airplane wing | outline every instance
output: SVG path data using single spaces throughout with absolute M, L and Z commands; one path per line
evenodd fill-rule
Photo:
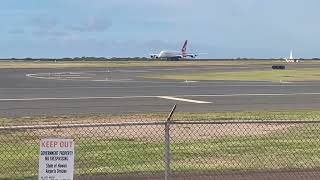
M 185 57 L 189 57 L 194 58 L 198 56 L 198 55 L 209 54 L 207 53 L 188 53 L 184 54 Z
M 188 54 L 184 54 L 184 57 L 189 57 L 193 58 L 199 55 L 191 53 L 186 53 Z

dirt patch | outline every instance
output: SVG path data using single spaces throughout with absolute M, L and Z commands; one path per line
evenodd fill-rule
M 205 139 L 225 137 L 234 137 L 247 136 L 264 135 L 273 133 L 278 132 L 286 131 L 287 129 L 297 125 L 281 124 L 252 124 L 249 123 L 245 124 L 221 124 L 199 125 L 179 125 L 176 127 L 172 128 L 172 135 L 173 139 Z
M 164 125 L 123 125 L 109 126 L 105 124 L 99 127 L 64 128 L 48 129 L 33 130 L 33 133 L 39 136 L 46 136 L 82 138 L 107 139 L 122 139 L 142 141 L 153 142 L 160 142 L 164 140 Z M 171 141 L 199 140 L 215 139 L 226 137 L 258 136 L 275 133 L 282 133 L 286 131 L 291 127 L 297 127 L 297 125 L 279 124 L 251 124 L 249 123 L 245 124 L 221 124 L 183 125 L 172 125 L 170 128 Z

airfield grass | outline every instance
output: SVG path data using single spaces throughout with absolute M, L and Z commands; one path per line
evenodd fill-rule
M 220 172 L 236 170 L 274 170 L 297 169 L 311 169 L 320 167 L 320 159 L 319 126 L 306 125 L 302 127 L 292 127 L 290 131 L 278 132 L 266 135 L 262 135 L 234 137 L 218 137 L 208 140 L 198 140 L 180 141 L 172 142 L 171 146 L 172 168 L 173 172 L 188 172 L 199 171 Z M 145 142 L 132 139 L 87 139 L 76 140 L 75 175 L 87 175 L 102 174 L 115 175 L 125 173 L 155 173 L 164 171 L 163 156 L 163 144 L 158 142 Z M 33 136 L 25 132 L 19 132 L 9 140 L 7 134 L 0 134 L 0 158 L 1 162 L 0 167 L 0 179 L 31 179 L 37 176 L 38 166 L 38 149 L 39 137 Z
M 317 124 L 306 124 L 297 126 L 294 125 L 285 130 L 279 130 L 264 134 L 257 135 L 230 136 L 230 135 L 199 140 L 176 140 L 172 139 L 171 149 L 172 161 L 172 168 L 174 172 L 201 171 L 219 172 L 235 170 L 271 170 L 294 169 L 311 169 L 320 167 L 320 153 L 319 132 L 320 126 Z M 75 137 L 76 145 L 75 174 L 79 175 L 102 174 L 106 173 L 115 175 L 123 173 L 155 173 L 164 171 L 163 158 L 163 143 L 158 141 L 146 141 L 134 138 L 123 138 L 97 137 L 93 134 L 82 138 L 79 136 Z M 33 130 L 7 130 L 0 132 L 0 179 L 32 179 L 37 176 L 38 168 L 39 140 L 46 134 L 37 133 Z M 320 119 L 320 111 L 307 111 L 283 112 L 228 112 L 197 114 L 198 113 L 178 113 L 174 115 L 174 120 L 296 120 L 312 120 L 316 121 Z M 2 126 L 19 125 L 11 122 L 14 121 L 22 122 L 27 120 L 31 122 L 23 124 L 46 123 L 52 123 L 56 121 L 68 121 L 74 117 L 74 120 L 97 119 L 103 121 L 107 120 L 111 122 L 119 120 L 127 116 L 112 116 L 98 115 L 93 117 L 79 116 L 47 117 L 1 118 Z M 144 115 L 130 115 L 128 119 L 135 117 L 141 120 L 160 120 L 166 117 L 162 114 L 148 114 Z
M 165 121 L 167 117 L 167 114 L 159 113 L 150 113 L 148 114 L 138 114 L 116 115 L 101 114 L 81 115 L 74 115 L 52 116 L 40 116 L 8 117 L 0 117 L 0 126 L 17 126 L 26 125 L 49 124 L 54 124 L 77 123 L 92 123 L 123 122 L 146 121 Z M 261 111 L 221 112 L 194 113 L 190 112 L 182 112 L 174 114 L 173 120 L 185 120 L 189 121 L 198 120 L 208 121 L 229 120 L 302 120 L 300 121 L 309 120 L 320 120 L 320 110 L 298 110 L 294 111 Z
M 274 61 L 257 61 L 252 60 L 246 61 L 235 61 L 231 60 L 221 61 L 194 60 L 186 61 L 157 61 L 152 60 L 148 61 L 59 61 L 55 62 L 41 61 L 0 61 L 0 68 L 13 68 L 17 69 L 22 68 L 98 68 L 111 67 L 109 68 L 116 67 L 167 67 L 192 66 L 196 66 L 217 65 L 215 66 L 224 65 L 260 65 L 267 64 L 265 65 L 276 64 L 281 64 L 284 62 L 274 60 Z M 309 61 L 305 64 L 319 64 L 320 62 L 314 61 Z
M 165 75 L 161 74 L 155 75 L 146 75 L 143 77 L 150 78 L 160 79 L 181 80 L 220 80 L 243 81 L 270 81 L 274 82 L 285 81 L 320 81 L 320 73 L 319 69 L 315 68 L 303 68 L 305 69 L 283 70 L 266 70 L 252 71 L 230 72 L 208 72 L 200 73 L 178 74 L 171 74 Z

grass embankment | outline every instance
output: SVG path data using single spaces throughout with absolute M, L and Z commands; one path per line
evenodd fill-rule
M 319 69 L 314 68 L 306 69 L 286 70 L 276 70 L 254 71 L 228 72 L 212 72 L 181 74 L 173 74 L 165 75 L 161 74 L 157 75 L 146 75 L 143 77 L 150 78 L 160 79 L 181 80 L 221 80 L 244 81 L 271 81 L 275 82 L 284 81 L 320 81 L 320 73 Z
M 37 62 L 31 61 L 0 61 L 0 69 L 3 68 L 91 68 L 102 67 L 100 68 L 107 67 L 164 67 L 193 66 L 224 65 L 242 65 L 273 64 L 282 63 L 278 61 L 200 61 L 196 60 L 192 61 L 155 61 L 151 60 L 149 61 L 59 61 L 55 62 L 41 61 Z M 318 63 L 312 61 L 311 63 Z
M 120 115 L 98 115 L 78 116 L 74 115 L 56 116 L 46 116 L 24 117 L 0 117 L 0 126 L 11 126 L 24 125 L 47 124 L 54 124 L 77 123 L 90 123 L 97 122 L 95 123 L 104 122 L 121 122 L 144 121 L 162 121 L 166 120 L 167 116 L 166 114 L 158 114 L 142 114 Z M 268 111 L 238 112 L 225 112 L 203 113 L 175 113 L 173 119 L 176 120 L 207 120 L 211 121 L 224 120 L 320 120 L 320 111 L 303 110 L 295 111 L 286 111 L 272 112 Z
M 210 140 L 175 141 L 171 146 L 172 164 L 173 171 L 217 171 L 240 170 L 266 170 L 316 168 L 320 167 L 320 162 L 319 125 L 301 127 L 292 127 L 289 131 L 257 136 L 227 137 L 214 137 Z M 164 170 L 163 157 L 163 144 L 156 142 L 145 142 L 134 139 L 121 139 L 107 140 L 90 138 L 76 140 L 76 145 L 75 174 L 99 174 L 103 173 L 112 174 L 136 172 L 158 172 Z M 25 132 L 15 136 L 1 135 L 0 158 L 1 162 L 0 169 L 0 178 L 8 178 L 8 179 L 33 177 L 37 176 L 38 166 L 38 145 L 39 139 Z
M 188 140 L 178 139 L 183 137 L 174 136 L 171 147 L 172 159 L 172 169 L 175 171 L 186 171 L 201 170 L 216 171 L 239 170 L 270 170 L 300 168 L 316 168 L 320 167 L 320 151 L 319 134 L 320 124 L 306 124 L 302 125 L 292 125 L 283 129 L 271 130 L 268 133 L 239 135 L 214 136 L 204 139 L 192 139 Z M 94 129 L 88 129 L 82 134 L 87 134 L 85 137 L 81 136 L 72 137 L 73 132 L 66 129 L 58 129 L 57 134 L 65 132 L 76 141 L 76 149 L 75 172 L 77 175 L 82 174 L 95 174 L 106 173 L 111 174 L 137 172 L 158 172 L 164 170 L 163 161 L 163 146 L 162 142 L 156 141 L 147 141 L 139 138 L 133 133 L 131 138 L 106 137 L 97 135 Z M 0 131 L 0 179 L 12 179 L 16 178 L 25 179 L 28 177 L 33 178 L 37 176 L 38 166 L 39 140 L 47 135 L 46 133 L 36 130 L 20 131 Z M 176 114 L 174 119 L 193 120 L 239 120 L 243 119 L 250 120 L 263 120 L 267 119 L 274 120 L 284 120 L 288 119 L 293 120 L 317 120 L 320 116 L 320 111 L 300 111 L 296 112 L 256 112 L 214 113 L 200 114 L 190 113 Z M 37 123 L 44 122 L 54 122 L 58 117 L 46 117 L 26 118 Z M 155 115 L 145 115 L 129 116 L 135 118 L 139 117 L 145 120 L 155 118 L 152 120 L 161 119 L 166 116 L 157 114 Z M 59 120 L 70 120 L 70 118 L 84 120 L 91 117 L 68 117 L 66 116 Z M 102 122 L 105 117 L 110 122 L 112 118 L 101 115 L 95 117 Z M 24 120 L 17 118 L 13 119 L 7 118 L 2 123 L 17 120 L 21 122 Z M 141 125 L 136 130 L 137 136 L 141 131 Z M 198 131 L 205 131 L 204 126 L 200 126 Z M 119 117 L 114 116 L 113 122 L 119 120 Z M 249 127 L 246 131 L 255 131 Z M 152 130 L 146 133 L 152 134 Z

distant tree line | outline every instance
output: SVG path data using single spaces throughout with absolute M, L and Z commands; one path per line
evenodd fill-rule
M 28 57 L 24 58 L 14 58 L 0 59 L 1 62 L 1 60 L 4 61 L 153 61 L 151 60 L 155 61 L 156 60 L 144 57 L 113 57 L 109 58 L 103 57 L 88 57 L 82 56 L 84 57 L 76 57 L 70 58 L 72 57 L 58 58 L 32 58 Z M 239 58 L 229 59 L 180 59 L 180 61 L 219 61 L 230 60 L 239 61 L 262 60 L 260 61 L 267 60 L 282 60 L 284 59 L 276 58 L 265 59 L 249 58 L 243 58 L 237 57 Z M 320 60 L 320 58 L 305 59 L 301 58 L 298 60 Z
M 102 57 L 88 57 L 82 56 L 84 57 L 76 57 L 70 58 L 72 57 L 58 58 L 32 58 L 28 57 L 24 58 L 18 58 L 0 59 L 0 60 L 11 61 L 145 61 L 149 59 L 150 58 L 140 57 L 120 57 L 122 58 L 114 57 L 110 58 Z

